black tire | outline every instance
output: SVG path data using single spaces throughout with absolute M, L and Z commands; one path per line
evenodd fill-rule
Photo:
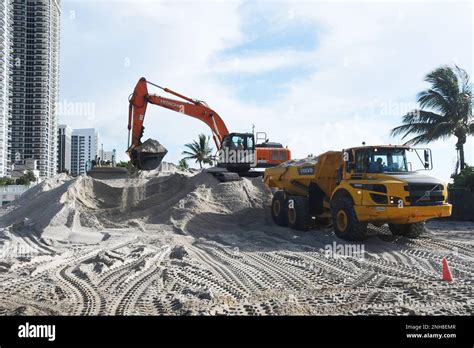
M 286 208 L 287 208 L 286 202 L 285 195 L 283 191 L 277 191 L 274 195 L 272 200 L 271 211 L 272 217 L 275 223 L 278 225 L 286 227 L 288 225 Z
M 331 210 L 333 222 L 333 228 L 336 235 L 340 238 L 352 241 L 362 240 L 366 237 L 367 223 L 363 223 L 358 221 L 356 213 L 354 209 L 352 200 L 347 197 L 336 198 L 336 199 L 331 204 Z
M 389 224 L 389 228 L 392 234 L 396 236 L 403 236 L 409 238 L 415 239 L 417 238 L 425 232 L 425 222 L 416 222 L 418 223 L 404 224 Z
M 309 210 L 309 202 L 307 197 L 297 196 L 290 196 L 287 200 L 286 205 L 288 226 L 296 230 L 303 231 L 307 231 L 311 228 L 312 224 L 312 219 Z

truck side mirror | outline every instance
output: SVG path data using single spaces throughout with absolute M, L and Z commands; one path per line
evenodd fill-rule
M 429 169 L 430 167 L 430 151 L 427 149 L 425 149 L 424 152 L 424 165 L 425 169 Z

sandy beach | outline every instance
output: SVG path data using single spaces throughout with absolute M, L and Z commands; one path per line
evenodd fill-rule
M 194 174 L 176 170 L 166 173 L 153 172 L 131 179 L 101 181 L 84 176 L 76 178 L 60 175 L 39 184 L 0 211 L 0 315 L 248 315 L 333 315 L 382 314 L 395 315 L 424 314 L 472 315 L 474 306 L 473 288 L 474 262 L 473 223 L 439 220 L 428 222 L 426 232 L 419 240 L 392 236 L 386 227 L 370 228 L 370 237 L 356 245 L 347 245 L 359 251 L 353 255 L 328 254 L 328 250 L 342 250 L 348 243 L 336 237 L 330 227 L 301 232 L 275 226 L 268 211 L 272 193 L 262 184 L 261 178 L 244 178 L 239 182 L 220 183 L 208 173 Z M 455 282 L 449 283 L 441 280 L 441 260 L 447 257 Z

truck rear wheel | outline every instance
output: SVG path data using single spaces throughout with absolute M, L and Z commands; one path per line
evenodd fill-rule
M 290 196 L 287 201 L 287 216 L 288 226 L 294 229 L 302 231 L 308 231 L 311 227 L 312 223 L 312 219 L 309 210 L 309 202 L 307 197 L 295 196 Z
M 331 205 L 331 210 L 333 221 L 333 226 L 335 234 L 340 238 L 347 240 L 361 240 L 366 237 L 367 223 L 359 222 L 351 199 L 344 197 L 336 199 Z
M 423 222 L 416 222 L 418 223 L 404 224 L 389 224 L 389 228 L 391 232 L 393 235 L 402 236 L 415 239 L 419 237 L 425 230 L 425 223 Z
M 274 195 L 272 201 L 271 211 L 272 217 L 274 221 L 277 225 L 283 226 L 287 226 L 288 225 L 287 214 L 287 206 L 285 201 L 285 195 L 283 191 L 277 191 Z

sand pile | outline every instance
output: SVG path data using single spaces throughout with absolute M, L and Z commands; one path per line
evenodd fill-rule
M 215 230 L 230 230 L 244 214 L 246 220 L 254 216 L 258 216 L 259 211 L 268 205 L 271 200 L 271 193 L 263 184 L 260 178 L 243 178 L 241 181 L 224 183 L 217 183 L 215 179 L 207 174 L 203 173 L 194 177 L 189 181 L 195 186 L 173 206 L 170 219 L 176 230 L 193 234 L 201 232 L 206 233 L 211 233 Z
M 213 214 L 222 215 L 235 213 L 249 208 L 262 207 L 269 200 L 269 193 L 258 178 L 222 184 L 208 173 L 200 173 L 196 175 L 179 171 L 174 167 L 166 174 L 157 176 L 150 173 L 130 179 L 110 180 L 100 180 L 83 176 L 73 179 L 64 175 L 60 175 L 44 182 L 28 191 L 19 199 L 6 209 L 1 218 L 0 227 L 25 232 L 30 231 L 43 238 L 68 239 L 75 233 L 88 233 L 99 232 L 109 228 L 137 227 L 144 230 L 144 224 L 169 225 L 183 233 L 187 233 L 187 224 L 198 215 Z
M 83 176 L 73 179 L 64 175 L 60 175 L 47 180 L 29 190 L 17 200 L 5 208 L 0 223 L 0 228 L 9 228 L 12 232 L 33 233 L 38 236 L 63 239 L 69 237 L 72 232 L 87 232 L 103 230 L 103 226 L 94 214 L 96 210 L 110 207 L 109 201 L 120 196 L 120 189 L 111 188 L 89 177 Z
M 393 236 L 387 230 L 372 234 L 358 246 L 364 248 L 361 255 L 328 255 L 327 249 L 351 244 L 336 237 L 330 227 L 301 232 L 275 225 L 269 212 L 271 194 L 262 184 L 261 178 L 245 178 L 237 182 L 221 183 L 208 173 L 193 174 L 170 167 L 168 171 L 156 171 L 121 180 L 99 180 L 88 177 L 71 178 L 62 175 L 34 187 L 13 204 L 0 208 L 0 315 L 36 314 L 41 315 L 180 315 L 201 314 L 262 315 L 309 314 L 313 315 L 384 314 L 398 315 L 417 314 L 451 314 L 472 315 L 472 297 L 474 246 L 472 239 L 474 224 L 436 221 L 428 225 L 431 230 L 417 240 Z M 455 279 L 453 284 L 441 281 L 440 259 L 447 256 Z

